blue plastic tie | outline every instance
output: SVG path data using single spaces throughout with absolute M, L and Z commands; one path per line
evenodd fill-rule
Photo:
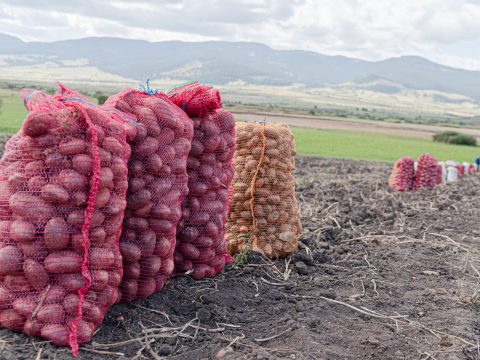
M 39 91 L 35 90 L 33 90 L 33 91 L 26 95 L 24 99 L 24 106 L 27 107 L 27 103 L 32 96 Z
M 152 96 L 150 95 L 154 95 L 158 94 L 158 90 L 156 89 L 151 89 L 149 84 L 150 80 L 151 79 L 147 79 L 146 81 L 146 85 L 141 84 L 141 83 L 139 84 L 141 88 L 145 93 L 146 94 Z

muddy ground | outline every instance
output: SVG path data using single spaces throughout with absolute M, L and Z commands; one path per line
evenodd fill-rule
M 81 348 L 79 359 L 274 359 L 480 359 L 480 307 L 477 300 L 480 287 L 480 233 L 479 218 L 480 176 L 471 176 L 460 182 L 431 191 L 406 194 L 394 193 L 385 186 L 390 166 L 384 164 L 342 160 L 299 158 L 297 172 L 298 192 L 304 229 L 298 254 L 291 259 L 269 262 L 258 256 L 251 256 L 247 265 L 242 267 L 231 266 L 215 279 L 200 281 L 184 278 L 173 279 L 162 292 L 142 301 L 113 307 L 91 343 Z M 69 350 L 54 347 L 45 342 L 3 329 L 0 333 L 0 359 L 70 359 Z

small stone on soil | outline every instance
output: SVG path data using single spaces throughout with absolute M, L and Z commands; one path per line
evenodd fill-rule
M 171 347 L 167 345 L 164 345 L 159 349 L 158 354 L 158 355 L 163 356 L 168 356 L 172 353 L 172 349 Z
M 211 319 L 211 315 L 209 311 L 204 308 L 200 308 L 199 310 L 198 308 L 196 315 L 198 319 L 202 322 L 206 322 L 210 320 Z
M 303 275 L 307 275 L 308 273 L 308 269 L 307 265 L 303 262 L 302 261 L 299 261 L 295 262 L 295 267 L 298 273 L 298 274 Z

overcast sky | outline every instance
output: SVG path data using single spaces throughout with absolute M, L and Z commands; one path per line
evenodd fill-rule
M 92 36 L 116 36 L 154 41 L 173 40 L 197 41 L 208 40 L 249 41 L 261 42 L 279 49 L 305 49 L 333 55 L 337 54 L 373 60 L 402 55 L 421 55 L 441 63 L 458 67 L 480 70 L 480 0 L 237 0 L 80 0 L 0 0 L 0 32 L 16 36 L 28 41 L 51 41 Z

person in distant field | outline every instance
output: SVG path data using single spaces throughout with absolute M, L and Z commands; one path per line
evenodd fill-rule
M 480 157 L 477 157 L 474 161 L 475 170 L 478 171 L 480 171 Z

